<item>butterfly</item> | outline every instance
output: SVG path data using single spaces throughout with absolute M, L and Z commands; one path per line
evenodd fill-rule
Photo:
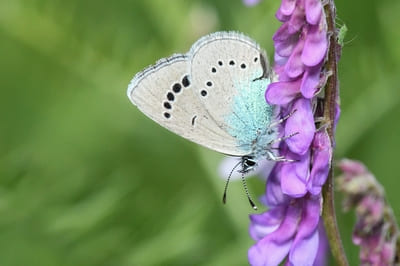
M 246 173 L 251 170 L 257 165 L 257 161 L 264 158 L 277 161 L 283 158 L 274 154 L 272 145 L 278 139 L 277 126 L 282 120 L 276 120 L 276 107 L 267 103 L 264 96 L 266 88 L 273 80 L 273 74 L 270 68 L 266 54 L 254 40 L 238 32 L 217 32 L 205 36 L 196 41 L 187 54 L 175 54 L 170 57 L 159 60 L 156 64 L 148 67 L 134 76 L 127 89 L 127 94 L 132 103 L 147 116 L 165 128 L 191 141 L 224 154 L 240 157 L 241 172 Z

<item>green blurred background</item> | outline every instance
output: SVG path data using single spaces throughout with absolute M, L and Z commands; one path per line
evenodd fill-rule
M 265 0 L 253 8 L 246 8 L 240 0 L 194 1 L 177 0 L 119 1 L 1 0 L 0 5 L 0 117 L 0 265 L 247 265 L 247 249 L 253 242 L 248 235 L 248 214 L 252 213 L 239 182 L 231 184 L 227 206 L 220 202 L 225 181 L 218 176 L 217 169 L 222 156 L 191 143 L 165 130 L 141 114 L 126 97 L 126 87 L 133 75 L 158 59 L 176 52 L 184 52 L 202 35 L 219 30 L 238 30 L 254 38 L 272 55 L 273 51 L 271 36 L 279 25 L 274 16 L 280 0 Z M 394 206 L 394 212 L 400 219 L 399 164 L 400 64 L 400 2 L 393 0 L 336 1 L 339 23 L 346 23 L 349 29 L 340 65 L 342 115 L 337 134 L 337 159 L 344 156 L 363 160 L 385 186 L 388 199 Z M 358 264 L 358 249 L 352 245 L 350 235 L 354 221 L 353 213 L 343 215 L 339 210 L 339 220 L 346 248 L 352 265 Z M 261 195 L 264 190 L 263 180 L 249 179 L 249 185 L 253 195 Z M 340 210 L 340 195 L 336 204 Z

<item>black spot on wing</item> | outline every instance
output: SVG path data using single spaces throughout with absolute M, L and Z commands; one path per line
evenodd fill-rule
M 175 97 L 173 93 L 172 92 L 168 92 L 167 95 L 167 99 L 170 101 L 174 101 Z
M 196 114 L 194 117 L 193 115 L 191 122 L 192 126 L 196 125 L 195 124 L 195 121 L 197 117 Z
M 182 84 L 184 87 L 188 87 L 190 84 L 189 76 L 187 75 L 185 75 L 182 80 Z

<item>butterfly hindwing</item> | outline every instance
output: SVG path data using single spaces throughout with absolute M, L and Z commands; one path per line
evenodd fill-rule
M 273 108 L 266 103 L 264 95 L 266 88 L 270 81 L 270 71 L 266 55 L 253 40 L 239 33 L 233 32 L 218 32 L 202 38 L 193 45 L 189 54 L 192 80 L 198 86 L 195 90 L 212 117 L 221 128 L 237 139 L 237 147 L 251 153 L 253 144 L 259 135 L 269 124 L 273 115 Z

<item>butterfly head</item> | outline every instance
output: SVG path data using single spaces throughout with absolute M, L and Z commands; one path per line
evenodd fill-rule
M 243 156 L 241 159 L 241 163 L 242 169 L 238 172 L 245 174 L 253 170 L 254 170 L 255 167 L 257 167 L 257 162 L 253 157 L 249 156 Z

